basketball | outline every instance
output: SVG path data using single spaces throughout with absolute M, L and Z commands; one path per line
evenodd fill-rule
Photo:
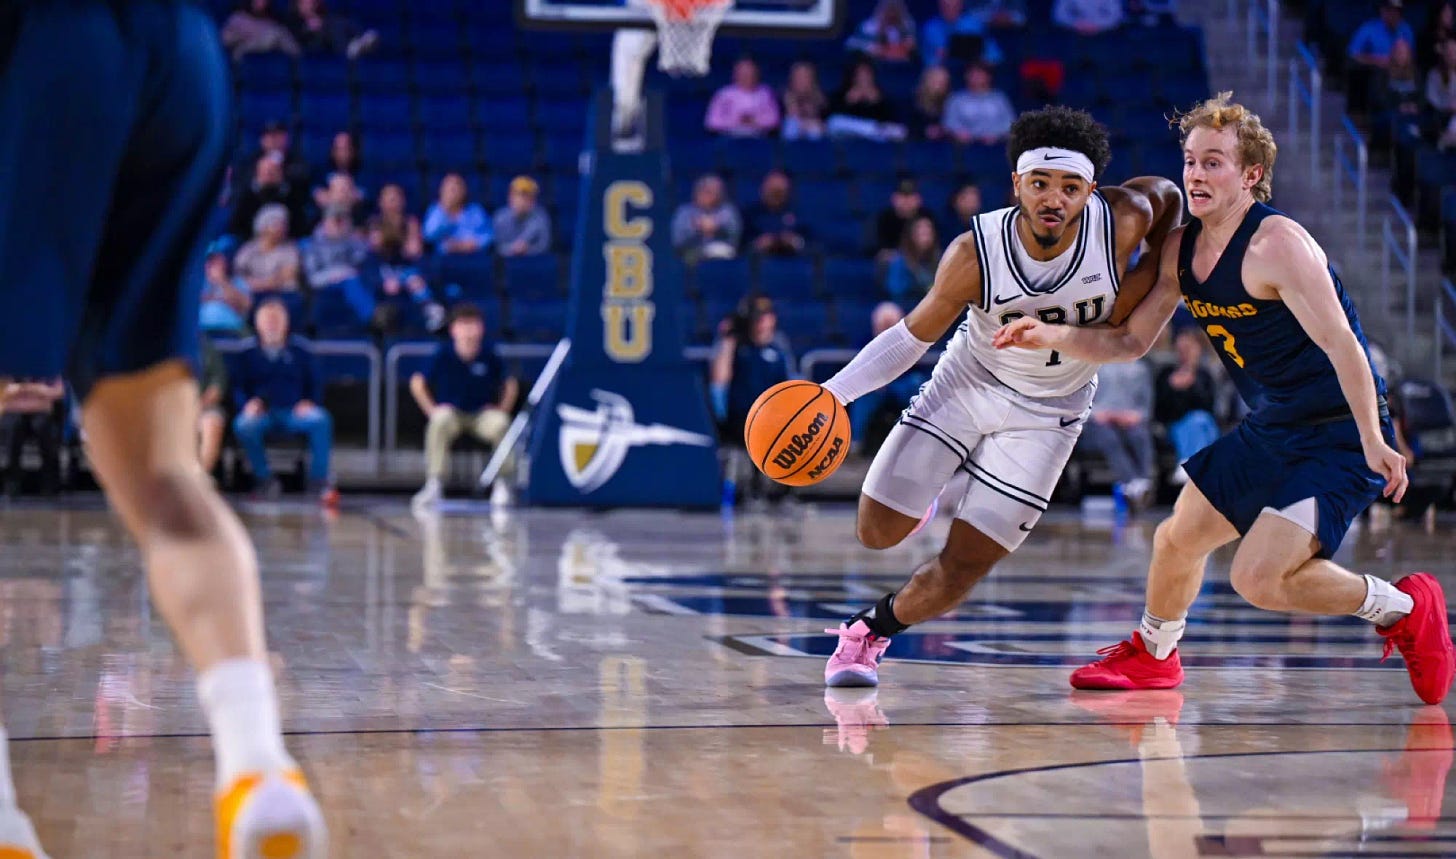
M 746 448 L 755 466 L 774 481 L 791 486 L 804 486 L 818 483 L 834 472 L 847 456 L 851 440 L 849 417 L 845 408 L 832 394 L 815 382 L 791 380 L 774 385 L 759 396 L 748 413 L 744 430 Z

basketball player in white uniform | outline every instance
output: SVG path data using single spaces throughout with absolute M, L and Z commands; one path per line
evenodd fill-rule
M 954 609 L 997 562 L 1019 546 L 1044 511 L 1090 411 L 1098 364 L 1047 351 L 995 350 L 992 340 L 999 326 L 1024 315 L 1076 326 L 1122 321 L 1154 284 L 1163 240 L 1182 218 L 1182 197 L 1173 181 L 1147 176 L 1099 191 L 1095 179 L 1111 158 L 1107 132 L 1089 114 L 1058 106 L 1024 114 L 1012 125 L 1008 147 L 1017 206 L 982 214 L 945 251 L 932 289 L 901 323 L 876 337 L 824 387 L 845 404 L 892 381 L 913 366 L 953 323 L 965 317 L 932 374 L 879 451 L 863 484 L 856 534 L 865 547 L 881 549 L 896 545 L 916 529 L 943 488 L 959 470 L 971 477 L 941 554 L 923 564 L 903 587 L 833 630 L 841 639 L 825 670 L 828 686 L 876 686 L 878 663 L 895 633 Z M 1148 248 L 1131 272 L 1127 264 L 1145 240 Z

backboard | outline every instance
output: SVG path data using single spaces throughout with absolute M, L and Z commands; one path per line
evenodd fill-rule
M 737 0 L 722 23 L 721 30 L 727 33 L 808 37 L 836 35 L 843 25 L 844 0 Z M 632 25 L 651 26 L 651 15 L 641 3 L 624 0 L 515 0 L 518 23 L 523 27 L 578 30 L 613 29 Z

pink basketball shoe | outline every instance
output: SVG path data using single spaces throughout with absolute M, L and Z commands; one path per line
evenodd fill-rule
M 878 685 L 877 667 L 891 640 L 874 635 L 863 620 L 857 620 L 852 624 L 842 624 L 838 629 L 826 629 L 826 633 L 838 635 L 840 639 L 838 646 L 826 665 L 825 674 L 826 685 L 830 687 L 872 687 Z

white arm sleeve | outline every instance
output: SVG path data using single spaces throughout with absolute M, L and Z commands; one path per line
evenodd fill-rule
M 822 385 L 845 405 L 893 381 L 913 367 L 933 344 L 916 339 L 903 320 L 870 341 L 851 362 Z

